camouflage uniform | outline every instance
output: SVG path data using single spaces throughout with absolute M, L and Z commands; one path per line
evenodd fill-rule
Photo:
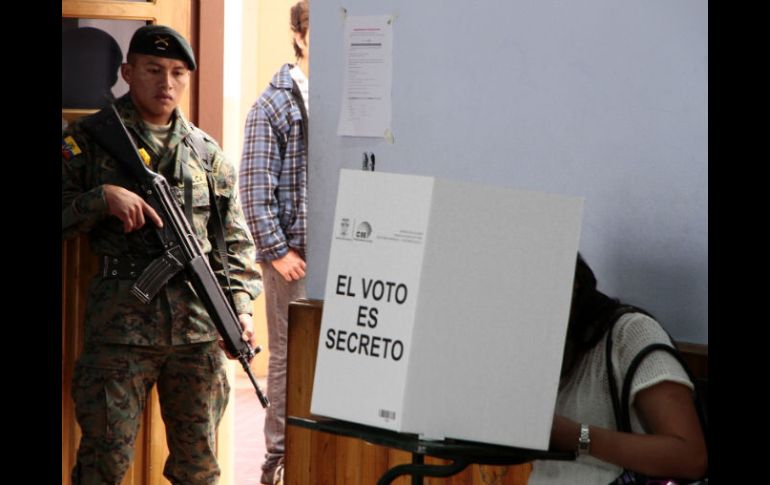
M 214 484 L 220 474 L 214 453 L 215 431 L 227 403 L 229 388 L 224 369 L 224 355 L 215 344 L 219 334 L 183 272 L 175 276 L 148 305 L 142 303 L 128 291 L 134 279 L 111 279 L 100 273 L 89 286 L 85 323 L 85 348 L 76 365 L 72 386 L 77 418 L 83 433 L 73 474 L 73 484 L 120 483 L 132 459 L 134 441 L 147 394 L 157 381 L 170 454 L 163 473 L 174 484 Z M 183 204 L 183 163 L 192 177 L 192 224 L 204 252 L 208 254 L 221 284 L 225 279 L 217 251 L 211 252 L 213 233 L 209 228 L 209 189 L 201 162 L 183 139 L 193 129 L 203 135 L 212 158 L 216 196 L 220 201 L 236 313 L 252 313 L 251 302 L 261 291 L 261 281 L 255 265 L 255 249 L 235 190 L 236 174 L 215 142 L 201 131 L 191 126 L 177 109 L 166 151 L 159 147 L 140 118 L 128 94 L 115 103 L 136 144 L 150 155 L 152 168 L 165 176 Z M 149 218 L 143 228 L 125 234 L 121 220 L 108 214 L 102 184 L 114 184 L 138 193 L 138 185 L 76 122 L 63 134 L 62 165 L 62 238 L 87 231 L 93 251 L 99 256 L 148 261 L 159 255 L 161 248 Z

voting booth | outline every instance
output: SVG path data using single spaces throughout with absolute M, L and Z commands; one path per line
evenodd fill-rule
M 429 177 L 341 169 L 326 283 L 324 308 L 311 405 L 311 413 L 401 432 L 416 433 L 426 439 L 450 438 L 545 450 L 548 446 L 570 306 L 583 203 L 581 198 L 478 185 Z

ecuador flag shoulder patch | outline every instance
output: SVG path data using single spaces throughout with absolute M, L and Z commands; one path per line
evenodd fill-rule
M 81 150 L 72 136 L 66 136 L 62 141 L 62 155 L 65 159 L 69 160 L 75 156 L 80 154 Z

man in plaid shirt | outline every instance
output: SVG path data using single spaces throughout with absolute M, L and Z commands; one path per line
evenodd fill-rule
M 309 8 L 306 1 L 302 0 L 291 8 L 291 24 L 297 61 L 296 65 L 284 64 L 249 112 L 247 117 L 239 181 L 244 214 L 257 246 L 256 260 L 261 265 L 266 305 L 270 357 L 268 370 L 267 393 L 272 406 L 267 409 L 264 431 L 267 451 L 262 468 L 261 484 L 273 484 L 282 477 L 275 470 L 282 467 L 284 451 L 286 365 L 287 351 L 288 306 L 291 301 L 305 297 L 305 259 L 307 224 L 307 145 Z

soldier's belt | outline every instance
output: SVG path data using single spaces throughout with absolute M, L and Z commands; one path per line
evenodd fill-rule
M 178 246 L 173 246 L 155 259 L 150 259 L 113 256 L 103 256 L 101 262 L 101 274 L 103 279 L 134 280 L 130 292 L 144 303 L 149 303 L 165 284 L 175 275 L 184 269 L 181 250 Z
M 169 244 L 169 248 L 159 257 L 149 263 L 139 277 L 131 287 L 131 293 L 144 303 L 149 303 L 165 284 L 175 275 L 184 269 L 184 263 L 182 249 L 178 246 Z
M 113 279 L 134 280 L 138 278 L 144 270 L 152 261 L 152 259 L 141 259 L 122 256 L 105 256 L 101 257 L 100 266 L 100 274 L 103 279 Z

